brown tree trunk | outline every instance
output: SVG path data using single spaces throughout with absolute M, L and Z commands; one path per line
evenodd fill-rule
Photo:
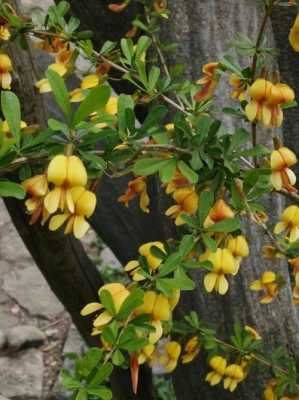
M 297 312 L 292 303 L 291 291 L 289 287 L 283 290 L 278 299 L 272 304 L 265 306 L 259 305 L 256 295 L 249 291 L 248 287 L 251 282 L 259 277 L 265 269 L 274 269 L 289 281 L 289 275 L 285 264 L 272 265 L 261 258 L 261 248 L 266 239 L 262 231 L 248 224 L 245 228 L 251 249 L 251 254 L 247 261 L 243 262 L 240 274 L 231 281 L 229 294 L 224 297 L 211 296 L 204 292 L 201 274 L 196 274 L 199 284 L 196 291 L 184 295 L 177 314 L 182 315 L 187 311 L 196 310 L 202 318 L 217 326 L 224 338 L 228 336 L 234 322 L 238 321 L 252 325 L 261 333 L 269 353 L 279 344 L 289 350 L 290 354 L 297 354 L 299 349 Z M 232 39 L 239 33 L 245 33 L 255 40 L 261 20 L 262 12 L 255 0 L 228 0 L 224 2 L 217 0 L 206 1 L 202 0 L 173 0 L 168 3 L 172 12 L 170 20 L 162 28 L 164 39 L 177 42 L 179 46 L 176 55 L 170 58 L 172 63 L 184 62 L 186 66 L 186 75 L 196 80 L 201 74 L 201 67 L 204 63 L 217 60 L 227 50 Z M 96 33 L 96 44 L 100 46 L 108 38 L 114 40 L 128 29 L 127 19 L 135 12 L 134 6 L 122 15 L 108 14 L 105 7 L 109 1 L 96 2 L 71 0 L 72 9 L 82 22 Z M 178 368 L 175 374 L 174 383 L 178 399 L 199 399 L 232 398 L 230 394 L 223 391 L 221 387 L 213 388 L 204 383 L 204 376 L 206 372 L 205 361 L 202 355 L 196 363 Z M 261 399 L 263 386 L 268 375 L 260 369 L 251 374 L 244 384 L 240 385 L 233 398 L 245 400 Z M 119 236 L 112 226 L 102 226 L 108 243 L 118 254 Z M 265 205 L 271 218 L 277 218 L 282 207 L 282 200 L 277 198 L 266 201 Z M 219 99 L 226 98 L 225 103 L 229 102 L 229 90 L 226 82 L 220 84 Z M 259 141 L 267 143 L 270 133 L 260 133 Z M 128 240 L 134 246 L 133 235 Z M 109 27 L 119 26 L 116 32 Z M 228 120 L 227 124 L 232 128 L 232 121 Z M 271 40 L 272 36 L 270 29 L 268 33 Z M 144 235 L 136 242 L 139 244 Z M 101 20 L 101 26 L 97 23 Z

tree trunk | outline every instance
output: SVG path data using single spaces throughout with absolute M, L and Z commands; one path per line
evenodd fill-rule
M 278 343 L 289 350 L 290 354 L 296 354 L 299 350 L 297 313 L 293 305 L 290 286 L 283 290 L 278 300 L 267 306 L 258 304 L 256 295 L 249 291 L 248 287 L 251 282 L 259 277 L 265 269 L 274 269 L 289 281 L 288 271 L 284 264 L 274 266 L 262 259 L 261 248 L 265 239 L 263 232 L 248 223 L 245 228 L 251 249 L 250 257 L 242 265 L 241 271 L 238 276 L 231 280 L 229 294 L 224 297 L 208 295 L 204 291 L 202 283 L 202 274 L 196 274 L 199 284 L 196 291 L 184 295 L 177 314 L 181 315 L 192 309 L 198 311 L 201 317 L 218 327 L 224 338 L 228 336 L 235 321 L 245 322 L 255 327 L 262 335 L 270 353 Z M 228 48 L 230 41 L 239 33 L 245 33 L 255 40 L 262 15 L 255 0 L 229 0 L 222 2 L 215 0 L 190 0 L 186 2 L 179 0 L 172 0 L 169 4 L 171 11 L 171 18 L 162 28 L 164 38 L 179 43 L 177 54 L 170 59 L 172 63 L 182 62 L 186 64 L 186 75 L 196 80 L 201 74 L 201 67 L 204 63 L 217 60 Z M 128 29 L 127 19 L 134 14 L 134 8 L 128 9 L 124 15 L 108 14 L 105 7 L 109 1 L 96 2 L 71 0 L 72 11 L 82 20 L 82 22 L 96 33 L 96 42 L 99 46 L 107 39 L 114 40 Z M 202 355 L 196 363 L 178 368 L 174 381 L 178 399 L 200 399 L 231 398 L 231 395 L 223 391 L 220 387 L 212 388 L 203 382 L 207 369 Z M 256 371 L 251 374 L 235 393 L 234 399 L 260 399 L 263 386 L 268 375 L 264 371 Z M 96 223 L 94 227 L 105 239 L 107 243 L 122 260 L 123 240 L 113 225 Z M 151 225 L 147 227 L 146 235 L 138 236 L 136 241 L 135 228 L 124 226 L 128 233 L 126 242 L 134 249 L 147 236 L 152 236 Z M 282 202 L 279 198 L 268 200 L 265 204 L 271 218 L 277 218 L 281 210 Z M 224 81 L 220 86 L 218 98 L 225 99 L 226 106 L 229 101 L 229 89 Z M 259 140 L 265 142 L 270 135 L 266 137 L 260 136 Z M 117 207 L 109 215 L 114 219 Z M 102 221 L 97 212 L 95 220 Z M 120 211 L 121 220 L 126 211 Z M 269 38 L 273 36 L 269 28 Z M 232 121 L 226 121 L 230 127 Z M 110 27 L 117 27 L 116 31 Z

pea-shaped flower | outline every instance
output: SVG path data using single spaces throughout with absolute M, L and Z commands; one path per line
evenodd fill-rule
M 281 221 L 277 223 L 274 229 L 274 233 L 276 234 L 280 234 L 284 232 L 285 236 L 290 242 L 294 242 L 299 239 L 299 207 L 294 205 L 291 205 L 285 209 L 280 217 Z
M 280 147 L 279 149 L 275 150 L 271 153 L 270 164 L 272 173 L 271 174 L 271 182 L 273 186 L 276 190 L 280 190 L 284 188 L 289 191 L 295 191 L 297 190 L 293 187 L 296 182 L 296 176 L 294 172 L 289 168 L 297 163 L 297 158 L 295 154 L 291 150 L 286 147 Z
M 230 274 L 235 275 L 238 267 L 235 259 L 230 251 L 231 250 L 218 248 L 215 253 L 208 251 L 202 256 L 200 258 L 201 262 L 206 260 L 211 262 L 213 266 L 212 271 L 205 276 L 204 280 L 204 284 L 205 288 L 209 293 L 214 290 L 223 296 L 228 291 L 229 285 L 225 275 Z
M 57 155 L 50 161 L 47 172 L 48 182 L 54 184 L 55 186 L 48 194 L 45 199 L 45 206 L 50 214 L 55 213 L 59 207 L 62 212 L 66 210 L 72 214 L 74 211 L 74 201 L 70 189 L 77 186 L 85 186 L 87 182 L 87 173 L 83 163 L 77 156 L 73 156 Z
M 7 54 L 0 54 L 0 84 L 1 88 L 6 89 L 10 89 L 11 82 L 12 80 L 11 73 L 12 69 L 13 69 L 11 60 Z
M 75 187 L 69 190 L 71 196 L 74 203 L 74 209 L 73 213 L 69 213 L 59 214 L 52 217 L 49 224 L 49 229 L 53 231 L 58 229 L 67 221 L 65 229 L 65 234 L 73 233 L 76 238 L 79 239 L 83 237 L 89 228 L 89 224 L 85 218 L 89 218 L 93 213 L 95 209 L 96 205 L 96 197 L 94 193 L 87 190 L 83 187 Z

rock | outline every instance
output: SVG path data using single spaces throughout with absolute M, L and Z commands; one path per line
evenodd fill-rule
M 7 306 L 3 305 L 0 305 L 0 313 L 1 329 L 5 332 L 11 328 L 17 325 L 19 321 L 19 319 L 14 315 L 8 311 Z
M 9 347 L 16 350 L 17 349 L 32 347 L 37 347 L 43 344 L 46 339 L 46 335 L 41 330 L 34 326 L 26 325 L 18 326 L 11 329 L 7 332 L 7 342 Z
M 42 396 L 43 368 L 43 358 L 42 353 L 35 349 L 30 349 L 17 354 L 15 357 L 0 357 L 0 395 L 17 400 L 39 400 Z
M 9 400 L 9 399 L 1 395 L 0 396 L 0 400 Z
M 53 329 L 47 329 L 45 332 L 45 333 L 47 337 L 52 339 L 53 338 L 57 338 L 58 334 L 59 334 L 59 330 L 55 328 L 51 328 Z
M 33 316 L 41 316 L 45 318 L 49 318 L 49 316 L 55 315 L 60 313 L 63 311 L 63 307 L 50 289 L 44 278 L 36 266 L 31 266 L 21 270 L 14 270 L 4 276 L 3 289 Z
M 6 335 L 5 337 L 4 331 L 3 333 L 0 329 L 0 350 L 4 348 L 6 343 Z M 0 399 L 1 400 L 1 397 Z

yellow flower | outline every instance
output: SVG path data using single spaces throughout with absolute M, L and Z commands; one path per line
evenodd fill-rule
M 5 25 L 1 25 L 0 28 L 0 40 L 7 41 L 10 39 L 11 35 L 9 30 Z
M 143 245 L 139 247 L 139 254 L 145 257 L 151 273 L 158 268 L 162 264 L 162 260 L 158 258 L 151 254 L 151 247 L 155 246 L 165 253 L 165 249 L 163 243 L 156 241 L 158 242 L 150 242 Z M 140 281 L 146 279 L 140 272 L 140 266 L 138 260 L 133 260 L 128 262 L 124 268 L 125 271 L 129 272 L 132 277 L 134 281 Z
M 72 213 L 68 212 L 61 214 L 56 215 L 51 218 L 49 225 L 49 230 L 54 231 L 58 229 L 67 221 L 66 227 L 64 232 L 67 234 L 73 233 L 76 238 L 79 239 L 83 237 L 86 233 L 89 228 L 89 224 L 86 220 L 85 217 L 89 218 L 93 213 L 95 209 L 96 205 L 96 197 L 94 193 L 87 190 L 83 187 L 78 186 L 70 189 L 70 193 L 74 206 L 74 210 Z
M 189 215 L 194 215 L 198 208 L 198 202 L 199 198 L 196 192 L 194 187 L 187 187 L 185 188 L 176 189 L 173 193 L 173 198 L 177 204 L 172 206 L 166 210 L 165 215 L 175 219 L 175 224 L 178 226 L 185 224 L 185 222 L 182 218 L 182 214 L 185 213 Z
M 162 364 L 165 369 L 167 373 L 170 373 L 176 368 L 181 351 L 181 347 L 179 343 L 175 341 L 169 341 L 171 342 L 166 343 L 164 347 L 164 354 L 159 358 L 159 362 Z
M 293 171 L 289 168 L 297 163 L 297 158 L 295 154 L 291 150 L 286 147 L 281 147 L 278 149 L 273 151 L 271 154 L 270 164 L 272 173 L 271 174 L 271 182 L 273 186 L 276 190 L 280 190 L 284 188 L 289 191 L 295 191 L 297 190 L 293 187 L 296 182 L 296 176 Z
M 3 120 L 1 125 L 1 129 L 3 133 L 6 138 L 12 138 L 13 136 L 13 134 L 10 129 L 7 121 L 5 120 Z M 27 123 L 25 121 L 21 121 L 20 124 L 20 129 L 23 130 L 23 129 L 27 128 Z
M 70 101 L 73 102 L 80 102 L 84 100 L 86 96 L 86 90 L 93 88 L 99 85 L 100 81 L 100 79 L 98 75 L 94 74 L 91 74 L 84 77 L 80 84 L 80 88 L 75 89 L 71 92 L 70 93 Z
M 118 200 L 120 202 L 124 203 L 126 207 L 128 207 L 131 200 L 138 196 L 140 196 L 139 206 L 144 212 L 149 213 L 149 208 L 148 208 L 150 200 L 148 194 L 147 190 L 147 186 L 145 178 L 141 176 L 136 178 L 128 183 L 128 187 L 124 195 L 120 196 Z
M 225 219 L 233 218 L 234 217 L 234 213 L 228 204 L 222 199 L 218 199 L 210 211 L 204 223 L 204 227 L 207 228 L 211 226 L 215 223 L 219 222 Z
M 200 344 L 197 336 L 193 336 L 186 344 L 184 348 L 184 350 L 185 354 L 182 357 L 182 363 L 184 364 L 192 362 L 194 359 L 198 354 L 200 350 Z
M 209 261 L 213 264 L 213 268 L 211 272 L 205 275 L 204 282 L 205 289 L 210 293 L 214 290 L 223 296 L 228 291 L 229 285 L 225 275 L 230 274 L 235 275 L 238 267 L 236 261 L 229 249 L 220 249 L 219 247 L 215 253 L 208 251 L 200 257 L 200 261 Z
M 47 93 L 52 91 L 50 84 L 48 80 L 49 79 L 42 79 L 37 82 L 36 83 L 35 85 L 38 89 L 40 93 Z M 64 76 L 65 75 L 67 71 L 67 67 L 64 64 L 60 63 L 56 63 L 49 65 L 48 69 L 52 70 L 59 74 L 60 76 Z
M 7 54 L 0 54 L 0 84 L 1 88 L 6 89 L 10 89 L 11 87 L 12 78 L 10 73 L 12 70 L 12 64 L 11 60 Z
M 291 45 L 295 52 L 299 52 L 299 16 L 298 14 L 293 25 L 290 31 L 289 36 L 289 41 Z
M 245 331 L 250 334 L 253 339 L 256 340 L 262 340 L 261 336 L 259 334 L 255 329 L 250 326 L 246 325 L 244 328 Z
M 259 301 L 263 304 L 267 304 L 273 301 L 273 299 L 277 296 L 279 288 L 277 275 L 273 272 L 271 271 L 267 271 L 265 272 L 264 272 L 260 280 L 257 280 L 251 283 L 250 288 L 251 290 L 255 291 L 259 291 L 263 290 L 266 294 L 262 296 Z
M 150 323 L 155 329 L 155 331 L 149 334 L 149 343 L 154 344 L 162 337 L 163 332 L 162 323 L 161 321 L 166 321 L 170 320 L 172 308 L 170 302 L 168 298 L 162 294 L 158 294 L 153 291 L 148 291 L 144 293 L 143 304 L 136 309 L 135 312 L 136 315 L 149 314 L 151 319 Z
M 205 380 L 212 386 L 219 384 L 222 379 L 224 376 L 226 370 L 227 364 L 227 360 L 220 356 L 216 356 L 212 357 L 209 363 L 210 367 L 214 370 L 210 372 L 206 376 Z
M 197 81 L 196 83 L 202 85 L 202 88 L 195 94 L 194 98 L 196 102 L 199 102 L 208 100 L 212 97 L 214 93 L 218 83 L 217 68 L 221 65 L 217 62 L 213 62 L 215 63 L 209 63 L 204 65 L 202 69 L 203 74 L 204 72 L 204 77 Z
M 249 249 L 248 244 L 245 237 L 243 235 L 239 235 L 235 237 L 230 237 L 227 244 L 227 247 L 231 252 L 234 257 L 238 267 L 236 273 L 237 273 L 239 269 L 240 263 L 243 257 L 247 257 L 249 254 Z
M 278 400 L 278 398 L 274 391 L 277 385 L 277 381 L 275 379 L 272 379 L 267 383 L 266 387 L 264 391 L 264 400 Z
M 25 201 L 25 204 L 27 211 L 31 216 L 29 224 L 34 224 L 42 216 L 42 224 L 48 219 L 49 215 L 47 211 L 44 206 L 44 200 L 45 196 L 48 192 L 48 184 L 47 179 L 45 175 L 37 175 L 22 182 L 22 185 L 27 194 L 29 194 L 31 197 Z
M 45 199 L 45 205 L 49 213 L 51 214 L 56 212 L 59 207 L 62 212 L 67 208 L 70 213 L 73 213 L 75 209 L 74 202 L 70 189 L 77 186 L 85 186 L 87 182 L 87 172 L 81 160 L 76 156 L 57 155 L 50 161 L 47 172 L 48 182 L 52 183 L 56 186 L 47 195 Z
M 223 384 L 225 389 L 227 389 L 231 392 L 233 392 L 236 388 L 239 383 L 245 378 L 245 375 L 243 370 L 241 366 L 237 364 L 230 364 L 225 370 L 225 374 L 226 378 L 224 380 Z
M 244 81 L 237 75 L 233 73 L 230 77 L 229 82 L 229 83 L 233 88 L 233 92 L 232 90 L 231 96 L 233 99 L 241 101 L 245 100 L 245 96 L 244 94 L 247 88 L 247 84 L 246 81 Z
M 279 234 L 283 232 L 285 233 L 286 238 L 288 238 L 290 242 L 295 242 L 299 237 L 299 207 L 294 205 L 291 205 L 284 210 L 280 218 L 281 222 L 277 223 L 274 229 L 274 234 Z
M 108 101 L 104 108 L 105 112 L 112 115 L 116 115 L 118 110 L 118 97 L 116 96 L 111 96 Z
M 146 362 L 150 362 L 153 358 L 155 350 L 155 345 L 150 343 L 140 350 L 138 354 L 138 364 L 140 365 Z
M 90 303 L 85 306 L 81 311 L 81 316 L 86 316 L 94 313 L 100 311 L 102 311 L 96 318 L 93 323 L 93 327 L 97 329 L 96 333 L 101 333 L 102 328 L 107 324 L 113 319 L 113 315 L 112 315 L 106 310 L 103 311 L 103 304 L 95 302 L 94 303 Z M 118 313 L 122 305 L 130 293 L 125 286 L 119 283 L 111 283 L 105 285 L 101 287 L 99 291 L 99 296 L 102 290 L 106 290 L 111 294 L 114 306 L 116 313 Z

